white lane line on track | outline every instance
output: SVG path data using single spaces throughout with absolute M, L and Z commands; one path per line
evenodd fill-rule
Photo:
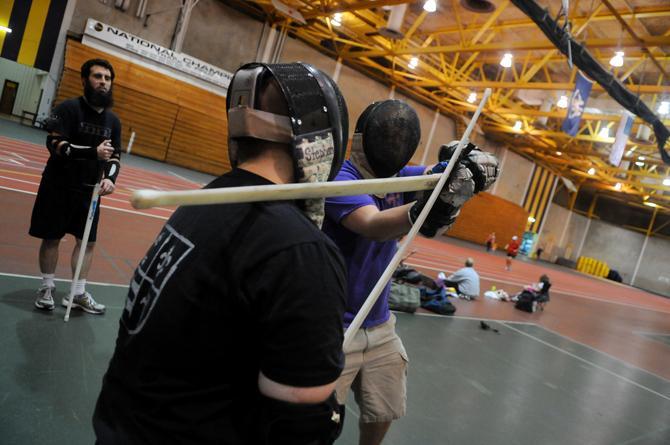
M 194 182 L 184 178 L 181 178 L 189 183 L 187 184 L 175 184 L 175 181 L 168 176 L 157 172 L 152 172 L 133 166 L 124 166 L 125 174 L 121 177 L 124 181 L 128 180 L 140 184 L 147 184 L 144 188 L 154 186 L 158 184 L 165 186 L 165 189 L 171 190 L 182 186 L 183 189 L 190 189 L 190 185 Z M 39 163 L 42 167 L 25 167 L 41 170 L 49 157 L 41 153 L 41 147 L 33 148 L 29 148 L 22 151 L 24 155 L 36 158 L 28 161 Z M 5 148 L 0 150 L 10 154 L 21 156 L 16 153 Z M 150 180 L 146 178 L 147 172 L 155 177 Z M 2 142 L 0 138 L 0 147 L 2 146 Z M 16 147 L 10 147 L 16 151 Z
M 16 153 L 12 152 L 11 153 L 11 154 L 20 159 L 26 162 L 29 162 L 29 160 Z
M 26 166 L 22 163 L 12 158 L 0 158 L 0 161 L 5 163 L 18 165 L 22 167 L 24 167 Z
M 670 396 L 665 395 L 655 391 L 647 387 L 606 368 L 590 361 L 559 347 L 545 341 L 533 335 L 520 330 L 511 326 L 506 326 L 507 328 L 532 339 L 546 346 L 563 353 L 579 361 L 609 374 L 615 377 L 664 399 L 670 401 Z
M 572 338 L 568 337 L 553 330 L 544 326 L 538 326 L 542 329 L 555 335 L 577 344 L 583 347 L 591 350 L 606 356 L 614 360 L 618 361 L 636 369 L 654 376 L 666 382 L 670 383 L 670 380 L 652 372 L 637 366 L 629 363 L 621 359 L 602 351 L 595 348 L 584 343 L 577 341 Z
M 15 178 L 9 177 L 2 175 L 0 175 L 1 180 L 2 179 L 6 179 L 12 181 L 29 184 L 37 186 L 39 186 L 39 183 L 36 182 L 23 180 Z
M 167 172 L 172 175 L 180 179 L 189 183 L 191 183 L 198 186 L 203 186 L 204 184 L 198 182 L 187 178 L 172 171 L 168 170 Z
M 442 318 L 446 320 L 451 319 L 455 319 L 477 321 L 482 321 L 502 323 L 506 323 L 524 325 L 537 325 L 537 323 L 531 322 L 518 321 L 498 319 L 483 318 L 479 317 L 471 316 L 461 316 L 453 315 L 445 316 L 440 314 L 419 312 L 415 312 L 412 316 L 417 316 L 438 317 Z
M 165 216 L 151 214 L 133 210 L 126 209 L 110 206 L 105 205 L 101 205 L 100 207 L 106 209 L 117 211 L 149 217 L 168 221 L 169 217 Z M 35 195 L 38 193 L 29 191 L 2 186 L 0 186 L 0 189 L 12 191 L 26 194 Z

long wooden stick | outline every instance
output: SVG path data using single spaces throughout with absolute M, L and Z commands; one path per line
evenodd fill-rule
M 93 190 L 84 231 L 81 241 L 78 257 L 67 303 L 66 313 L 63 321 L 68 323 L 74 297 L 75 287 L 80 275 L 89 238 L 96 210 L 100 197 L 101 182 L 99 181 L 95 186 Z
M 417 218 L 409 232 L 366 300 L 350 324 L 345 333 L 343 345 L 343 349 L 346 351 L 353 340 L 355 335 L 377 300 L 379 296 L 388 283 L 399 264 L 405 255 L 406 251 L 426 219 L 432 207 L 449 177 L 463 148 L 466 144 L 480 114 L 491 93 L 491 89 L 487 88 L 478 107 L 468 125 L 452 156 L 446 169 L 440 176 L 439 180 L 422 211 Z
M 289 184 L 206 189 L 174 191 L 136 190 L 131 197 L 131 204 L 137 209 L 143 209 L 160 206 L 217 204 L 281 200 L 289 200 L 351 195 L 401 192 L 434 189 L 440 178 L 440 174 L 421 176 L 364 180 L 342 181 L 319 183 L 295 183 Z

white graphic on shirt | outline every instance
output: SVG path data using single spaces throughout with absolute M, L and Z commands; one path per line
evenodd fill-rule
M 142 259 L 131 281 L 129 291 L 121 321 L 131 335 L 139 332 L 143 327 L 159 298 L 164 287 L 176 270 L 179 264 L 194 248 L 194 244 L 167 223 L 154 242 L 146 256 Z

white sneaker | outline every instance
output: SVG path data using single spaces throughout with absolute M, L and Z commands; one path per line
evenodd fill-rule
M 92 297 L 90 293 L 86 292 L 79 295 L 75 295 L 72 304 L 72 308 L 78 308 L 88 313 L 95 314 L 104 314 L 106 309 L 104 305 L 96 302 Z M 61 301 L 62 306 L 67 307 L 69 296 L 67 297 L 63 297 L 62 302 Z
M 38 289 L 38 296 L 34 303 L 35 307 L 42 310 L 46 310 L 50 311 L 54 309 L 55 305 L 53 295 L 55 292 L 55 287 L 43 286 Z

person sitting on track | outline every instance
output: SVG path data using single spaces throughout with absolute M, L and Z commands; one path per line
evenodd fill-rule
M 478 274 L 474 268 L 474 260 L 471 258 L 467 258 L 464 264 L 465 267 L 458 270 L 444 280 L 444 285 L 447 287 L 451 287 L 455 288 L 459 297 L 468 300 L 473 300 L 479 296 L 480 288 L 480 279 Z

